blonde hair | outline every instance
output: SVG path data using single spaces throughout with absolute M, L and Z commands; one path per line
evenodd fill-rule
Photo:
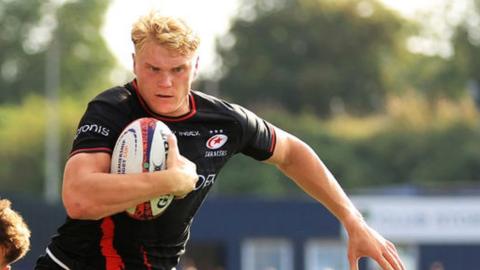
M 144 45 L 148 41 L 153 41 L 169 49 L 182 55 L 190 55 L 196 51 L 200 43 L 200 39 L 188 25 L 182 20 L 177 18 L 161 16 L 153 10 L 149 14 L 138 19 L 133 25 L 131 33 L 131 38 L 137 53 L 141 51 Z
M 11 202 L 5 198 L 0 201 L 0 244 L 1 254 L 4 256 L 3 261 L 7 265 L 23 257 L 28 251 L 30 247 L 30 231 L 27 225 L 19 214 L 10 208 Z

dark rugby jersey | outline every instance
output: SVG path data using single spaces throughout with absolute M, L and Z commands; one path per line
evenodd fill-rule
M 189 231 L 192 218 L 215 181 L 220 170 L 234 154 L 242 153 L 259 160 L 265 160 L 272 155 L 275 144 L 275 134 L 272 126 L 241 106 L 231 104 L 200 92 L 190 91 L 190 113 L 179 117 L 166 117 L 157 115 L 151 111 L 137 93 L 135 81 L 122 87 L 115 87 L 100 94 L 89 103 L 86 111 L 79 124 L 77 133 L 74 140 L 71 155 L 82 152 L 112 152 L 116 141 L 124 127 L 136 119 L 144 117 L 153 117 L 162 121 L 176 134 L 180 153 L 196 164 L 199 177 L 195 190 L 183 199 L 174 200 L 162 214 L 152 220 L 140 220 L 134 219 L 124 212 L 95 221 L 70 219 L 68 216 L 66 221 L 58 230 L 58 234 L 53 237 L 47 251 L 53 259 L 71 269 L 136 269 L 170 269 L 178 263 L 179 256 L 183 254 Z M 217 144 L 209 139 L 222 133 L 222 142 L 226 139 L 225 145 Z

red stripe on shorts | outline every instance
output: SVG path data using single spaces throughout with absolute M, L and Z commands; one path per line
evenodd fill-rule
M 148 270 L 152 270 L 152 266 L 148 260 L 148 255 L 146 251 L 144 249 L 142 245 L 141 250 L 142 254 L 143 253 L 144 264 L 147 268 Z
M 111 217 L 105 217 L 102 222 L 101 227 L 103 235 L 100 242 L 101 250 L 102 255 L 105 257 L 106 265 L 106 270 L 122 270 L 126 268 L 121 258 L 117 252 L 113 245 L 114 233 L 114 228 L 115 226 Z

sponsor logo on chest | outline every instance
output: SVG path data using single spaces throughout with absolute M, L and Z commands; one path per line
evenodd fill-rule
M 201 135 L 200 131 L 196 130 L 184 130 L 180 131 L 180 130 L 178 131 L 173 131 L 176 136 L 183 137 L 196 137 L 201 136 Z

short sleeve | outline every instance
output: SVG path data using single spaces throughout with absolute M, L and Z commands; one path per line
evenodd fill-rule
M 126 110 L 114 102 L 103 100 L 105 99 L 97 98 L 92 101 L 89 104 L 86 111 L 80 121 L 74 138 L 72 149 L 70 155 L 71 156 L 81 152 L 112 152 L 119 135 L 123 129 L 130 121 Z
M 271 157 L 275 148 L 276 138 L 275 130 L 274 126 L 259 117 L 252 112 L 242 107 L 238 106 L 236 109 L 240 114 L 243 132 L 241 153 L 252 157 L 257 160 L 265 160 Z

